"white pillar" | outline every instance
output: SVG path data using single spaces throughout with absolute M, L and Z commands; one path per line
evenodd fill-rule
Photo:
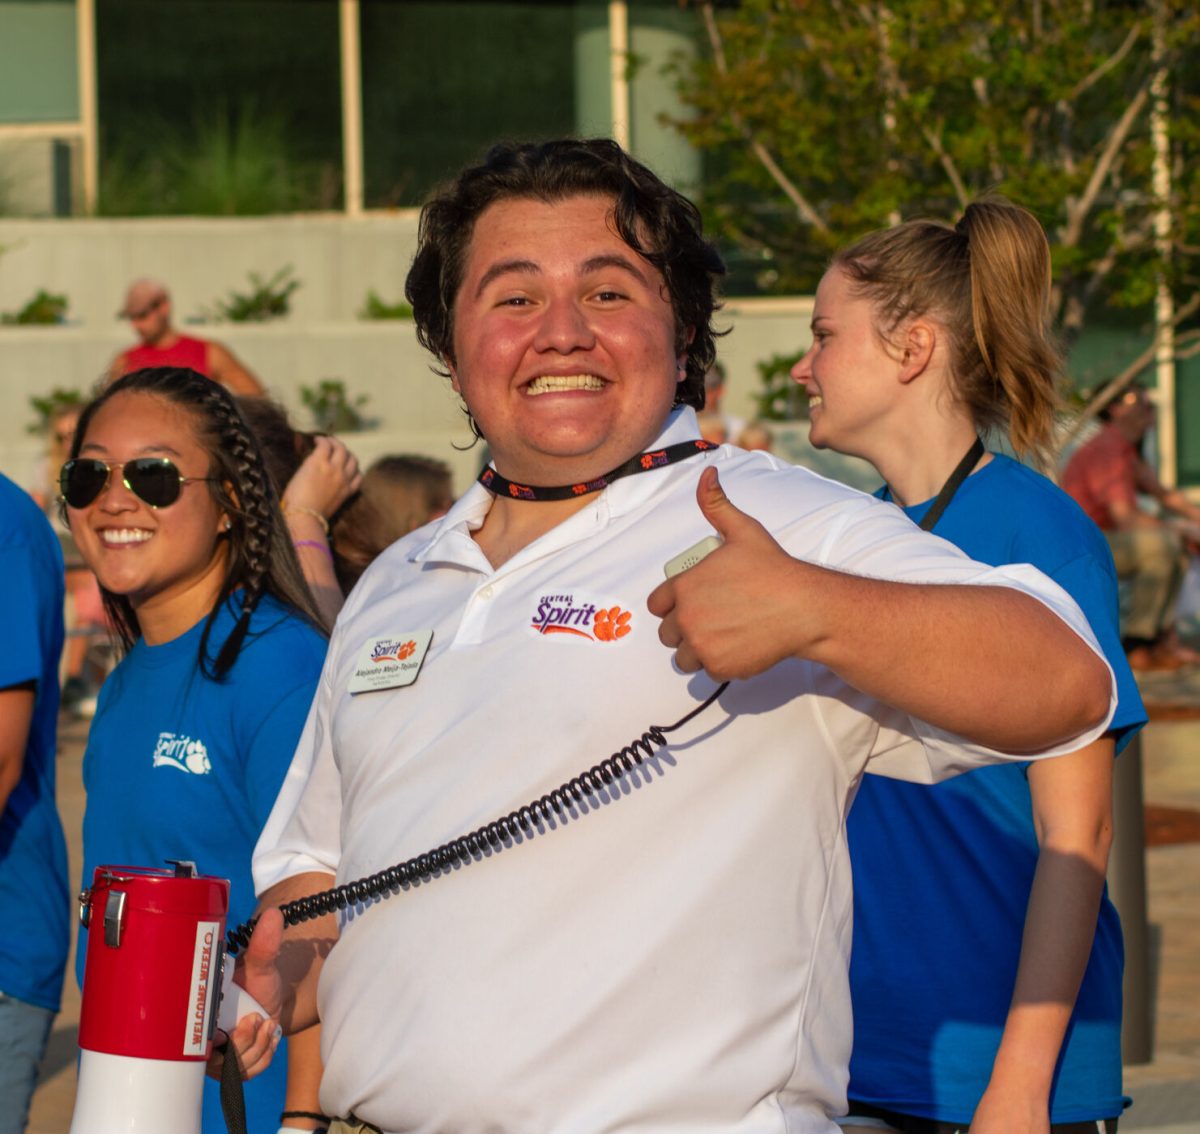
M 673 60 L 695 57 L 696 41 L 685 24 L 686 14 L 666 8 L 650 10 L 642 6 L 633 11 L 629 31 L 629 47 L 638 64 L 635 81 L 629 91 L 630 109 L 630 151 L 641 161 L 645 162 L 672 187 L 687 195 L 695 195 L 703 188 L 701 155 L 676 128 L 664 122 L 692 118 L 695 113 L 682 103 L 674 82 L 667 72 Z
M 362 141 L 362 99 L 359 0 L 339 0 L 340 31 L 344 206 L 347 216 L 356 217 L 362 215 L 364 204 L 363 148 Z
M 630 147 L 630 94 L 628 76 L 629 56 L 629 27 L 628 4 L 623 0 L 611 0 L 609 7 L 611 108 L 612 112 L 612 138 L 627 151 Z
M 95 39 L 95 15 L 94 0 L 76 0 L 77 48 L 77 69 L 79 97 L 79 112 L 81 128 L 81 157 L 84 211 L 88 215 L 95 215 L 98 199 L 98 122 Z
M 1156 3 L 1154 10 L 1153 37 L 1156 66 L 1151 89 L 1151 131 L 1153 152 L 1152 187 L 1157 206 L 1154 221 L 1156 251 L 1162 262 L 1157 282 L 1155 302 L 1156 343 L 1155 355 L 1157 396 L 1156 400 L 1159 478 L 1166 487 L 1173 488 L 1177 482 L 1177 425 L 1175 387 L 1176 372 L 1174 323 L 1175 309 L 1167 268 L 1172 252 L 1170 195 L 1171 191 L 1168 83 L 1169 78 L 1166 66 L 1161 63 L 1164 53 L 1164 15 L 1162 3 Z

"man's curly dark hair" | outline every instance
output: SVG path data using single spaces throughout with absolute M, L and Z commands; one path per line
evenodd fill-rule
M 711 323 L 718 305 L 715 282 L 726 271 L 718 252 L 704 237 L 698 208 L 608 138 L 498 144 L 490 149 L 481 164 L 468 168 L 431 198 L 422 209 L 417 252 L 406 280 L 405 295 L 413 309 L 419 342 L 440 359 L 453 365 L 453 311 L 475 222 L 488 206 L 503 199 L 531 199 L 553 202 L 576 196 L 602 196 L 614 199 L 613 223 L 622 240 L 659 270 L 665 281 L 676 322 L 677 351 L 686 354 L 686 378 L 678 385 L 674 403 L 703 408 L 705 373 L 715 360 L 717 332 Z

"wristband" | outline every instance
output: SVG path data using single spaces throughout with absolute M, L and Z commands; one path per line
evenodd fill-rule
M 315 540 L 305 540 L 293 541 L 293 546 L 297 549 L 304 547 L 309 547 L 321 550 L 333 563 L 333 555 L 331 549 L 326 543 Z
M 287 1119 L 304 1119 L 316 1121 L 324 1124 L 314 1131 L 305 1130 L 305 1134 L 324 1134 L 330 1121 L 329 1117 L 321 1113 L 299 1110 L 289 1110 L 281 1113 L 280 1118 L 281 1125 L 279 1129 L 279 1134 L 284 1134 L 288 1131 L 299 1131 L 305 1129 L 288 1125 Z
M 329 530 L 329 525 L 326 517 L 316 510 L 311 508 L 300 506 L 293 506 L 282 503 L 281 508 L 285 516 L 294 515 L 306 515 L 316 520 L 320 525 L 324 533 L 328 536 Z

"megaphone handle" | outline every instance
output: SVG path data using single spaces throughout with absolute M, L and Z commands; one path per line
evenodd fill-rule
M 218 1013 L 217 1026 L 228 1034 L 232 1032 L 237 1023 L 243 1016 L 256 1013 L 267 1019 L 270 1015 L 264 1007 L 243 988 L 234 982 L 234 971 L 235 967 L 233 958 L 227 955 L 223 967 L 221 982 L 221 999 Z

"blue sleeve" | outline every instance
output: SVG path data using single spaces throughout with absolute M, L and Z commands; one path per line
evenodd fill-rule
M 1116 742 L 1116 752 L 1120 752 L 1133 736 L 1148 720 L 1136 682 L 1129 667 L 1120 638 L 1117 584 L 1110 557 L 1104 563 L 1091 553 L 1086 553 L 1064 564 L 1053 572 L 1053 579 L 1067 591 L 1080 607 L 1088 621 L 1114 673 L 1117 689 L 1118 703 L 1110 726 Z
M 319 679 L 327 643 L 324 638 L 294 615 L 287 615 L 246 648 L 231 674 L 240 686 L 238 701 L 238 749 L 242 754 L 244 791 L 255 831 L 262 830 L 296 750 Z
M 0 689 L 42 679 L 46 666 L 43 656 L 42 633 L 38 623 L 38 605 L 33 598 L 41 589 L 33 578 L 31 554 L 24 545 L 0 547 L 0 624 L 4 629 L 4 648 L 0 650 Z
M 243 750 L 246 754 L 245 781 L 246 797 L 257 829 L 261 830 L 266 822 L 293 757 L 307 718 L 319 675 L 318 671 L 300 681 L 289 690 L 272 699 L 270 710 L 256 721 Z

